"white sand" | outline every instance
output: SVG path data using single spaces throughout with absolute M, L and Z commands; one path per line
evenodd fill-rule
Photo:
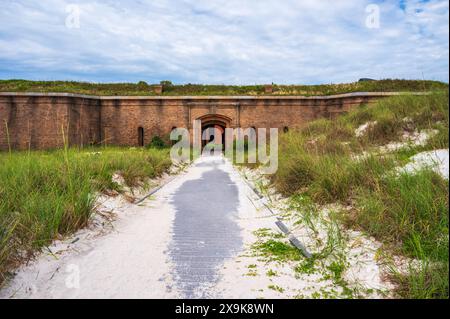
M 417 146 L 425 146 L 430 138 L 436 135 L 440 131 L 436 130 L 422 130 L 424 131 L 405 132 L 402 136 L 402 141 L 398 142 L 391 142 L 386 145 L 380 147 L 380 153 L 386 153 L 393 152 L 399 150 L 403 148 Z
M 435 171 L 439 174 L 445 179 L 449 179 L 449 149 L 440 149 L 426 152 L 422 152 L 410 158 L 410 163 L 409 163 L 396 171 L 400 172 L 413 173 L 418 171 L 424 168 L 429 168 Z
M 285 211 L 287 205 L 286 200 L 280 196 L 272 189 L 266 189 L 272 201 L 267 198 L 259 200 L 249 188 L 237 179 L 241 194 L 246 194 L 257 208 L 255 218 L 242 218 L 238 221 L 243 230 L 243 236 L 245 243 L 245 248 L 239 256 L 226 262 L 221 272 L 223 276 L 221 282 L 216 286 L 221 296 L 228 298 L 309 298 L 313 297 L 328 298 L 341 298 L 342 288 L 333 283 L 331 279 L 324 278 L 324 267 L 333 261 L 333 256 L 324 261 L 324 265 L 317 265 L 316 270 L 309 274 L 299 273 L 294 270 L 300 262 L 286 262 L 268 261 L 260 256 L 256 255 L 250 246 L 258 240 L 253 231 L 263 228 L 269 229 L 274 233 L 280 233 L 278 227 L 274 225 L 276 219 L 263 205 L 263 201 L 269 204 L 276 214 L 283 217 L 283 221 L 300 241 L 305 244 L 310 252 L 319 252 L 322 247 L 318 247 L 318 240 L 309 228 L 296 225 L 296 213 Z M 385 270 L 383 262 L 379 259 L 381 244 L 372 238 L 368 238 L 359 232 L 343 230 L 348 242 L 342 249 L 335 248 L 345 254 L 348 265 L 343 277 L 348 283 L 350 288 L 356 290 L 359 295 L 371 298 L 383 298 L 389 295 L 389 291 L 393 290 L 393 285 L 385 280 L 384 276 Z M 255 171 L 243 169 L 244 175 L 254 182 L 267 185 L 269 183 Z M 319 231 L 318 235 L 324 244 L 327 239 L 326 224 L 324 220 L 317 219 L 314 224 Z M 321 213 L 325 215 L 333 209 L 325 208 Z M 269 276 L 268 272 L 276 272 L 276 276 Z M 280 287 L 282 292 L 273 288 Z M 367 289 L 374 290 L 368 294 Z M 285 238 L 277 239 L 286 242 Z
M 178 187 L 180 181 L 174 180 L 161 190 L 155 200 L 146 200 L 140 207 L 129 203 L 119 197 L 107 199 L 100 207 L 101 212 L 112 211 L 116 216 L 109 229 L 114 228 L 105 234 L 98 234 L 105 228 L 100 226 L 80 231 L 67 240 L 55 242 L 49 249 L 51 254 L 45 252 L 38 257 L 36 261 L 19 269 L 17 275 L 7 287 L 0 291 L 0 298 L 165 298 L 177 298 L 177 293 L 171 289 L 170 265 L 165 252 L 171 236 L 171 227 L 174 214 L 167 200 L 167 196 Z M 80 239 L 71 245 L 76 238 Z
M 181 296 L 172 278 L 173 268 L 168 253 L 175 211 L 170 202 L 175 191 L 186 181 L 200 178 L 211 166 L 191 167 L 184 173 L 164 186 L 154 197 L 145 201 L 140 206 L 129 203 L 120 197 L 103 198 L 89 228 L 80 231 L 70 238 L 56 242 L 48 248 L 51 253 L 44 252 L 33 262 L 18 269 L 17 274 L 0 292 L 0 298 L 176 298 Z M 324 279 L 320 271 L 310 274 L 299 274 L 293 270 L 299 262 L 269 262 L 253 254 L 250 247 L 257 239 L 252 232 L 265 227 L 277 234 L 276 219 L 262 204 L 229 162 L 219 165 L 220 169 L 228 173 L 239 190 L 239 207 L 235 218 L 241 230 L 243 249 L 236 257 L 227 259 L 218 271 L 221 275 L 219 282 L 211 283 L 210 295 L 221 298 L 275 298 L 312 297 L 315 293 L 324 298 L 323 292 L 330 292 L 332 297 L 342 291 L 330 279 Z M 345 275 L 352 285 L 380 289 L 390 289 L 389 285 L 382 281 L 382 270 L 376 259 L 377 244 L 358 233 L 350 233 L 350 247 L 346 248 L 350 265 Z M 310 235 L 307 229 L 300 227 L 293 233 L 306 242 Z M 278 199 L 279 206 L 283 206 L 284 200 L 278 196 L 271 196 Z M 268 276 L 267 271 L 274 271 L 277 276 Z M 287 241 L 286 237 L 278 240 Z
M 427 145 L 429 139 L 440 132 L 437 130 L 424 130 L 420 131 L 415 131 L 411 132 L 405 131 L 402 136 L 400 141 L 393 142 L 377 147 L 370 151 L 363 151 L 362 153 L 353 155 L 352 158 L 357 161 L 363 160 L 368 157 L 372 154 L 376 154 L 381 155 L 387 154 L 404 149 L 414 147 Z M 368 125 L 367 123 L 364 125 Z
M 370 128 L 376 125 L 378 123 L 375 121 L 371 121 L 363 124 L 356 129 L 355 132 L 356 137 L 361 137 L 365 135 L 369 128 Z

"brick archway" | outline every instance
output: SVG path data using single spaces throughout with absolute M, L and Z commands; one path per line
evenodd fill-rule
M 202 140 L 201 146 L 205 146 L 208 142 L 213 142 L 216 144 L 220 144 L 225 145 L 225 129 L 231 126 L 232 119 L 224 115 L 216 114 L 207 114 L 196 119 L 201 121 L 201 131 L 202 137 L 204 132 L 208 136 L 206 141 Z M 219 135 L 213 137 L 214 132 Z
M 202 126 L 207 125 L 219 125 L 225 128 L 230 127 L 231 127 L 232 119 L 229 117 L 224 115 L 218 114 L 206 114 L 196 119 L 196 120 L 200 120 L 202 122 Z

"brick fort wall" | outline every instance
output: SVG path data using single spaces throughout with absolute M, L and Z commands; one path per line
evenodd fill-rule
M 193 124 L 196 119 L 223 120 L 227 127 L 279 128 L 281 133 L 286 128 L 300 128 L 310 121 L 320 118 L 331 118 L 364 104 L 371 103 L 381 98 L 399 93 L 355 93 L 321 97 L 283 96 L 208 96 L 170 97 L 166 96 L 138 97 L 103 97 L 58 93 L 0 93 L 0 150 L 17 149 L 48 149 L 61 147 L 66 143 L 71 146 L 81 146 L 91 144 L 101 144 L 127 146 L 139 146 L 139 128 L 143 129 L 144 144 L 149 144 L 153 136 L 159 136 L 168 141 L 171 130 L 176 127 L 188 128 L 192 131 Z

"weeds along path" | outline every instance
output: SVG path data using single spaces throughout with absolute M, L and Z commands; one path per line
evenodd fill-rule
M 250 191 L 233 167 L 221 157 L 200 158 L 185 172 L 160 189 L 155 195 L 136 205 L 119 198 L 103 198 L 101 205 L 103 213 L 112 212 L 116 217 L 105 233 L 99 234 L 99 230 L 83 229 L 67 240 L 55 242 L 34 261 L 22 267 L 0 292 L 0 298 L 125 298 L 218 297 L 232 293 L 231 288 L 243 289 L 243 296 L 252 296 L 251 291 L 244 291 L 248 288 L 235 282 L 223 285 L 223 282 L 229 282 L 222 272 L 224 264 L 233 260 L 248 246 L 249 231 L 264 227 L 275 227 L 273 217 L 263 218 L 248 198 Z
M 202 157 L 176 178 L 170 181 L 156 193 L 139 204 L 132 204 L 120 198 L 103 198 L 100 214 L 115 214 L 115 220 L 109 225 L 98 227 L 94 230 L 87 228 L 76 233 L 72 238 L 54 243 L 32 262 L 18 270 L 15 277 L 0 291 L 0 298 L 250 298 L 345 297 L 347 287 L 329 275 L 328 265 L 308 267 L 309 263 L 278 229 L 275 223 L 277 219 L 265 207 L 234 167 L 222 157 Z

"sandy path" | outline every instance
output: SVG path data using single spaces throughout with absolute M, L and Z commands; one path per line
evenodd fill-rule
M 169 262 L 165 253 L 170 240 L 171 228 L 174 217 L 173 211 L 168 203 L 166 198 L 176 185 L 176 181 L 161 190 L 156 200 L 147 200 L 140 206 L 130 204 L 118 198 L 110 198 L 103 203 L 104 211 L 109 209 L 118 216 L 113 223 L 113 230 L 104 235 L 98 234 L 97 229 L 83 229 L 68 240 L 56 242 L 40 255 L 36 261 L 20 269 L 10 285 L 0 291 L 0 297 L 5 298 L 13 297 L 18 298 L 153 298 L 176 297 L 175 293 L 165 286 L 170 283 L 169 272 Z M 77 237 L 81 239 L 72 244 Z
M 104 211 L 110 209 L 117 215 L 112 231 L 101 235 L 90 229 L 82 230 L 69 239 L 56 242 L 45 251 L 33 262 L 21 268 L 7 286 L 0 291 L 0 298 L 133 298 L 220 297 L 224 295 L 224 288 L 216 288 L 226 280 L 222 272 L 225 263 L 236 258 L 245 249 L 249 231 L 245 231 L 241 221 L 256 220 L 255 216 L 260 214 L 249 199 L 251 192 L 231 165 L 221 158 L 210 157 L 201 159 L 178 177 L 166 185 L 153 197 L 136 206 L 115 198 L 107 199 L 103 206 Z M 272 216 L 263 222 L 257 221 L 250 229 L 269 226 L 274 228 Z
M 252 246 L 258 239 L 254 232 L 264 228 L 273 233 L 280 233 L 275 223 L 276 219 L 264 206 L 233 166 L 221 157 L 203 157 L 174 179 L 164 186 L 152 197 L 137 205 L 115 198 L 106 198 L 101 207 L 103 212 L 111 211 L 117 216 L 111 225 L 102 225 L 81 230 L 69 239 L 55 242 L 33 262 L 20 268 L 15 276 L 0 292 L 0 298 L 292 298 L 296 297 L 307 298 L 319 294 L 324 297 L 338 296 L 341 290 L 329 279 L 325 278 L 321 269 L 314 273 L 299 273 L 294 270 L 298 262 L 269 262 L 253 251 Z M 355 255 L 358 276 L 371 287 L 381 286 L 381 272 L 376 262 L 376 249 L 359 248 L 353 244 L 349 256 Z

